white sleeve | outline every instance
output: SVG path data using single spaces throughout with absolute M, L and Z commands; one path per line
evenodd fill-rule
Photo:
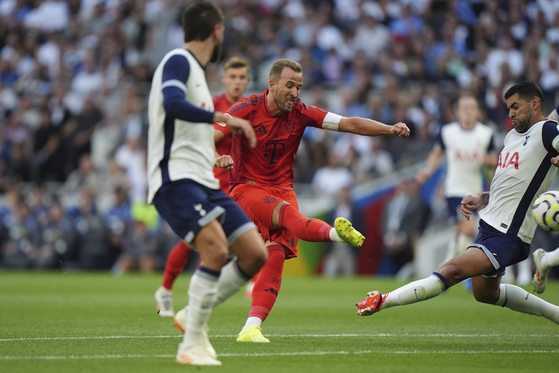
M 329 112 L 328 112 L 324 118 L 322 125 L 322 129 L 324 129 L 334 131 L 338 131 L 339 129 L 339 125 L 340 121 L 343 117 L 339 115 Z
M 554 109 L 552 113 L 555 120 L 555 121 L 559 121 L 559 112 L 558 114 L 557 109 L 558 108 Z

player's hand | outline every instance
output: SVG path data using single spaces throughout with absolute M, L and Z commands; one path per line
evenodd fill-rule
M 559 156 L 555 157 L 554 156 L 551 160 L 551 162 L 554 166 L 559 167 Z
M 229 155 L 224 155 L 217 157 L 214 161 L 214 166 L 218 168 L 224 168 L 222 169 L 232 170 L 234 162 L 231 156 Z
M 390 128 L 391 134 L 395 136 L 397 136 L 401 138 L 405 138 L 409 136 L 410 135 L 410 131 L 408 127 L 405 123 L 401 122 L 398 122 Z
M 465 197 L 464 197 L 462 201 L 461 202 L 461 212 L 466 219 L 469 220 L 472 213 L 475 210 L 481 206 L 482 200 L 480 196 L 478 195 L 469 195 Z
M 247 140 L 251 148 L 255 148 L 257 142 L 255 133 L 253 128 L 250 122 L 246 120 L 236 117 L 228 116 L 226 123 L 230 128 L 233 133 L 244 136 Z
M 415 179 L 419 184 L 424 184 L 430 177 L 429 173 L 424 169 L 420 169 L 417 173 Z

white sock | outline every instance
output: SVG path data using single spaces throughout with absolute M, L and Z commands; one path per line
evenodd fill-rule
M 558 248 L 553 251 L 549 252 L 546 252 L 541 259 L 541 264 L 544 268 L 549 269 L 555 266 L 559 265 L 559 248 Z
M 432 298 L 440 294 L 448 288 L 440 275 L 435 273 L 427 278 L 412 282 L 389 293 L 384 302 L 382 309 L 386 308 L 414 303 Z
M 500 284 L 500 297 L 498 301 L 495 305 L 509 308 L 515 311 L 544 317 L 558 324 L 559 324 L 559 307 L 545 301 L 517 286 L 509 284 Z
M 332 228 L 329 233 L 329 237 L 332 242 L 345 242 L 340 238 L 336 232 L 335 228 Z
M 185 336 L 180 348 L 185 349 L 196 344 L 203 343 L 203 330 L 210 316 L 217 298 L 218 280 L 219 272 L 214 271 L 207 269 L 202 266 L 192 276 L 188 292 L 189 300 L 187 311 L 187 323 Z
M 218 305 L 222 303 L 232 295 L 244 286 L 250 279 L 246 274 L 242 272 L 238 265 L 238 261 L 236 259 L 231 261 L 223 267 L 220 275 L 218 281 L 217 295 L 217 299 L 214 305 L 214 309 Z
M 244 330 L 252 326 L 256 326 L 261 327 L 263 321 L 260 318 L 256 317 L 249 317 L 246 322 L 245 325 L 242 330 Z

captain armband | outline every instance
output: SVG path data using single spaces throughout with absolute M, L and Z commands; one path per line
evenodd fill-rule
M 328 112 L 325 117 L 322 124 L 322 128 L 325 129 L 333 131 L 338 131 L 339 129 L 339 124 L 342 118 L 342 116 L 329 112 Z

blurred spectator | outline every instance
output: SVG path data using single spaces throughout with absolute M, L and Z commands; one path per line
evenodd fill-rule
M 137 135 L 132 134 L 127 137 L 126 143 L 119 147 L 115 155 L 115 160 L 119 166 L 124 169 L 130 181 L 130 197 L 132 201 L 145 200 L 147 191 L 146 153 L 143 147 L 140 147 L 140 141 Z
M 65 183 L 63 189 L 65 193 L 77 193 L 82 189 L 86 188 L 95 194 L 99 193 L 102 185 L 99 174 L 97 172 L 94 168 L 90 154 L 85 154 L 80 157 L 78 169 L 72 172 Z
M 411 268 L 403 266 L 412 262 L 414 255 L 414 248 L 426 226 L 430 212 L 430 208 L 424 203 L 420 197 L 420 187 L 418 183 L 413 180 L 403 180 L 398 187 L 392 199 L 386 206 L 384 213 L 383 243 L 384 242 L 386 253 L 391 260 L 396 274 L 401 270 L 401 279 L 408 278 L 411 274 Z
M 313 177 L 312 184 L 316 191 L 334 196 L 338 194 L 342 188 L 352 185 L 353 177 L 350 171 L 346 168 L 342 166 L 342 159 L 336 152 L 332 152 L 329 157 L 329 161 L 327 166 L 318 169 Z
M 32 268 L 34 259 L 38 257 L 38 246 L 40 242 L 40 231 L 28 205 L 24 202 L 20 201 L 10 211 L 10 218 L 6 227 L 7 240 L 2 250 L 3 263 L 6 267 L 13 268 Z
M 105 222 L 108 229 L 108 241 L 111 253 L 118 255 L 124 250 L 125 242 L 132 228 L 131 205 L 128 199 L 127 192 L 124 188 L 116 188 L 114 191 L 114 200 L 113 205 L 105 216 Z
M 339 275 L 346 277 L 352 277 L 355 273 L 356 264 L 355 262 L 359 249 L 343 243 L 335 242 L 327 244 L 323 269 L 323 275 L 326 277 L 333 277 Z M 337 217 L 344 217 L 351 221 L 357 231 L 362 231 L 360 224 L 362 218 L 360 212 L 355 207 L 351 199 L 351 190 L 349 186 L 345 186 L 339 191 L 337 204 L 332 214 L 332 218 L 328 219 L 333 223 Z
M 82 188 L 80 195 L 79 206 L 73 210 L 75 229 L 78 234 L 73 265 L 80 269 L 93 269 L 98 270 L 111 268 L 113 264 L 111 260 L 112 256 L 109 250 L 107 232 L 104 221 L 99 213 L 95 204 L 95 194 L 87 188 Z

